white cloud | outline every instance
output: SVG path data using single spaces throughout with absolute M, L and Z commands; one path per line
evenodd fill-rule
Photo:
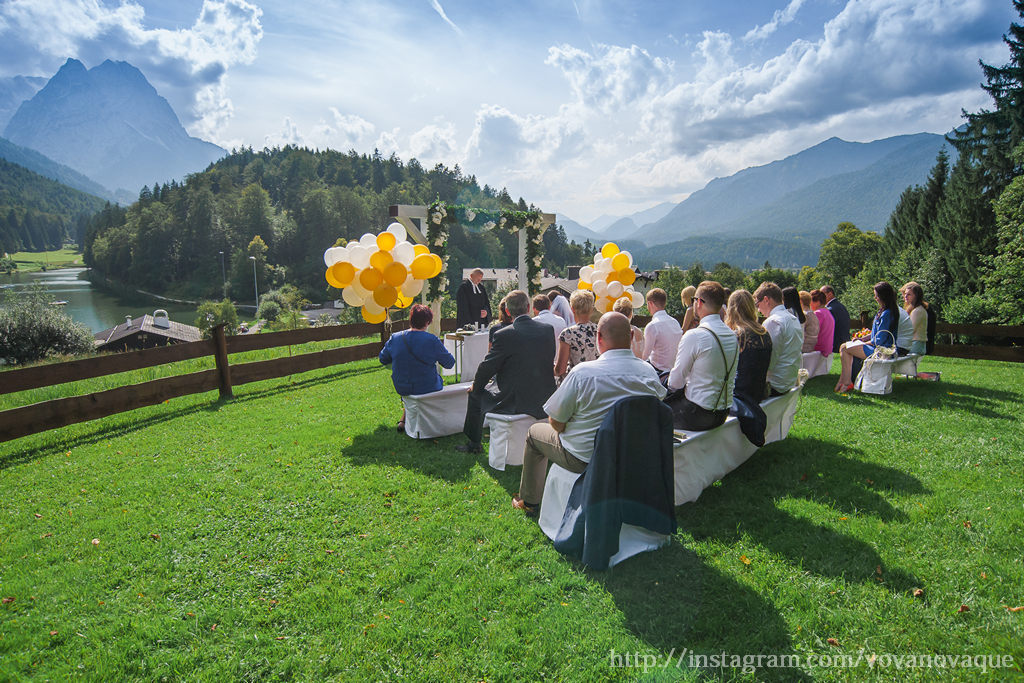
M 572 108 L 564 108 L 555 116 L 520 116 L 501 106 L 485 105 L 477 111 L 474 127 L 467 143 L 464 155 L 465 163 L 482 175 L 505 173 L 527 178 L 552 164 L 568 164 L 587 149 L 586 134 Z
M 262 9 L 244 0 L 204 0 L 197 19 L 191 28 L 175 30 L 145 28 L 144 8 L 129 0 L 111 8 L 95 0 L 8 0 L 0 6 L 0 63 L 8 74 L 34 74 L 49 75 L 68 57 L 76 57 L 91 67 L 106 59 L 127 61 L 140 69 L 160 92 L 170 101 L 185 125 L 194 134 L 217 141 L 218 133 L 232 116 L 233 108 L 227 94 L 226 74 L 231 66 L 253 63 L 263 33 L 261 23 Z
M 756 27 L 743 36 L 743 41 L 763 40 L 776 31 L 780 26 L 791 23 L 805 0 L 791 0 L 784 9 L 775 11 L 771 20 L 765 24 Z
M 633 45 L 628 48 L 617 46 L 599 45 L 593 54 L 568 45 L 550 47 L 545 64 L 559 68 L 565 76 L 578 100 L 603 112 L 612 112 L 664 88 L 668 83 L 673 65 L 670 60 L 652 56 L 645 50 Z
M 442 19 L 447 24 L 459 35 L 463 35 L 462 31 L 448 16 L 438 0 L 429 0 L 432 7 Z
M 450 123 L 442 125 L 431 124 L 412 134 L 409 139 L 409 155 L 416 158 L 425 166 L 431 166 L 437 162 L 449 164 L 455 156 L 457 147 L 455 126 Z

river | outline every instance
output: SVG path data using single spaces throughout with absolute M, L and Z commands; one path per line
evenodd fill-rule
M 67 268 L 43 272 L 17 273 L 9 275 L 0 272 L 0 289 L 12 290 L 16 293 L 26 291 L 35 284 L 42 286 L 51 301 L 67 301 L 64 310 L 74 321 L 82 323 L 95 333 L 124 322 L 126 316 L 137 317 L 147 313 L 151 314 L 157 309 L 165 309 L 172 321 L 195 325 L 196 305 L 165 302 L 136 293 L 113 295 L 98 289 L 88 280 L 86 268 Z

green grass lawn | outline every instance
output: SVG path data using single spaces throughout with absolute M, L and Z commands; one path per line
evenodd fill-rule
M 897 379 L 892 396 L 833 395 L 834 376 L 810 380 L 789 439 L 766 447 L 678 513 L 679 531 L 669 548 L 634 558 L 605 573 L 591 572 L 559 555 L 535 525 L 510 507 L 520 468 L 492 472 L 483 457 L 454 452 L 462 437 L 417 442 L 393 431 L 401 408 L 386 370 L 370 361 L 235 388 L 236 400 L 221 403 L 214 391 L 0 445 L 0 679 L 175 680 L 425 680 L 429 681 L 650 680 L 977 680 L 979 668 L 896 668 L 892 657 L 931 654 L 1013 656 L 1013 668 L 987 672 L 992 681 L 1019 676 L 1024 658 L 1024 612 L 1007 609 L 1024 605 L 1023 365 L 928 358 L 921 369 L 942 371 L 941 383 Z M 689 668 L 691 654 L 718 655 L 850 656 L 857 667 L 817 665 L 807 658 L 801 668 Z M 637 662 L 637 654 L 658 669 L 612 665 Z
M 19 272 L 33 272 L 42 270 L 44 266 L 49 270 L 83 265 L 81 251 L 74 249 L 62 249 L 44 252 L 16 252 L 10 255 L 17 264 Z

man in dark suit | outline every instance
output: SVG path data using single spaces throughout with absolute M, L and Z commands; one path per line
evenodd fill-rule
M 515 290 L 506 296 L 506 308 L 513 320 L 512 324 L 495 333 L 491 349 L 479 365 L 469 394 L 463 431 L 469 443 L 455 447 L 461 452 L 480 453 L 484 416 L 487 412 L 505 414 L 529 414 L 541 419 L 546 417 L 543 405 L 555 390 L 553 370 L 555 347 L 551 326 L 529 318 L 530 298 L 521 290 Z M 499 393 L 493 394 L 484 388 L 492 378 L 496 379 Z
M 851 340 L 850 327 L 850 316 L 848 311 L 844 305 L 836 298 L 833 288 L 829 285 L 824 285 L 819 289 L 826 296 L 826 308 L 831 312 L 835 322 L 833 341 L 833 353 L 838 353 L 841 345 Z
M 458 329 L 469 325 L 479 324 L 484 327 L 491 321 L 491 313 L 488 294 L 482 283 L 483 271 L 477 268 L 470 272 L 469 278 L 463 281 L 459 287 L 456 294 L 457 311 L 456 318 Z

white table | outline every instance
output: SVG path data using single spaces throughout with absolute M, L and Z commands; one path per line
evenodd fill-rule
M 457 374 L 460 381 L 471 381 L 475 378 L 476 370 L 488 351 L 489 334 L 487 330 L 474 333 L 449 333 L 445 335 L 444 342 L 445 346 L 456 359 L 456 365 L 451 369 L 443 369 L 443 375 Z

